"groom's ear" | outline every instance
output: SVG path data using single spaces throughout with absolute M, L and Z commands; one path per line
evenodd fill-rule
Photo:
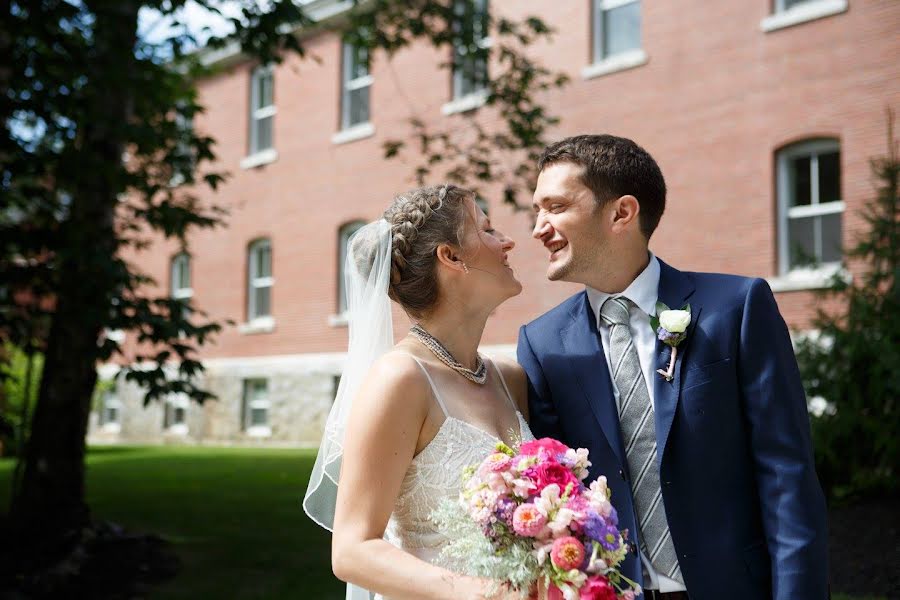
M 440 244 L 436 250 L 436 257 L 439 263 L 456 270 L 464 271 L 463 261 L 461 257 L 459 248 L 453 246 L 449 244 Z
M 640 206 L 638 200 L 633 195 L 623 195 L 613 201 L 612 226 L 612 230 L 616 233 L 623 232 L 628 229 L 635 226 L 639 226 L 638 216 L 640 212 Z

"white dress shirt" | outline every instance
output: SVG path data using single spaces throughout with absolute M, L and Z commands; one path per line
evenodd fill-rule
M 591 308 L 595 315 L 608 368 L 611 377 L 612 369 L 609 350 L 609 328 L 600 317 L 600 309 L 607 298 L 624 296 L 634 303 L 630 309 L 630 330 L 647 387 L 651 402 L 655 402 L 654 391 L 655 360 L 656 336 L 650 325 L 650 316 L 656 312 L 660 274 L 660 265 L 658 259 L 651 253 L 648 265 L 621 294 L 609 294 L 587 287 L 586 291 Z M 676 581 L 657 573 L 645 555 L 640 553 L 645 575 L 644 588 L 658 590 L 662 592 L 686 591 L 686 588 Z M 619 402 L 619 392 L 613 380 L 612 385 L 617 406 Z

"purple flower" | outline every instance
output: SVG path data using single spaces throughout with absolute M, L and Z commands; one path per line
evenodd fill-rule
M 601 546 L 608 550 L 615 551 L 619 546 L 620 538 L 618 528 L 611 522 L 618 519 L 615 514 L 611 514 L 610 519 L 605 519 L 597 513 L 592 512 L 588 516 L 584 524 L 584 532 L 590 538 L 600 543 Z
M 501 498 L 498 502 L 495 512 L 496 520 L 504 523 L 512 529 L 513 524 L 513 516 L 517 506 L 516 502 L 508 498 Z
M 657 328 L 657 338 L 661 341 L 665 343 L 674 342 L 685 335 L 682 333 L 676 333 L 670 332 L 661 326 Z

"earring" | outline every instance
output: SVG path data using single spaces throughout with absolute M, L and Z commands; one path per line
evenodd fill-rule
M 466 264 L 463 261 L 462 265 L 463 264 L 464 271 L 467 275 L 469 272 L 469 270 Z

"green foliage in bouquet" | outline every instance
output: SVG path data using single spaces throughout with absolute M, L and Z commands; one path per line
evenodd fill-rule
M 854 267 L 852 283 L 837 275 L 828 288 L 819 293 L 821 297 L 837 300 L 838 309 L 830 311 L 819 309 L 813 325 L 818 335 L 802 337 L 797 346 L 797 357 L 807 394 L 814 402 L 824 400 L 824 409 L 811 417 L 817 469 L 823 487 L 832 500 L 843 501 L 879 494 L 896 492 L 900 441 L 896 433 L 900 395 L 900 285 L 900 232 L 898 186 L 900 167 L 897 142 L 893 134 L 893 113 L 888 110 L 888 154 L 871 161 L 873 173 L 878 183 L 877 196 L 867 203 L 862 215 L 868 227 L 845 254 Z

